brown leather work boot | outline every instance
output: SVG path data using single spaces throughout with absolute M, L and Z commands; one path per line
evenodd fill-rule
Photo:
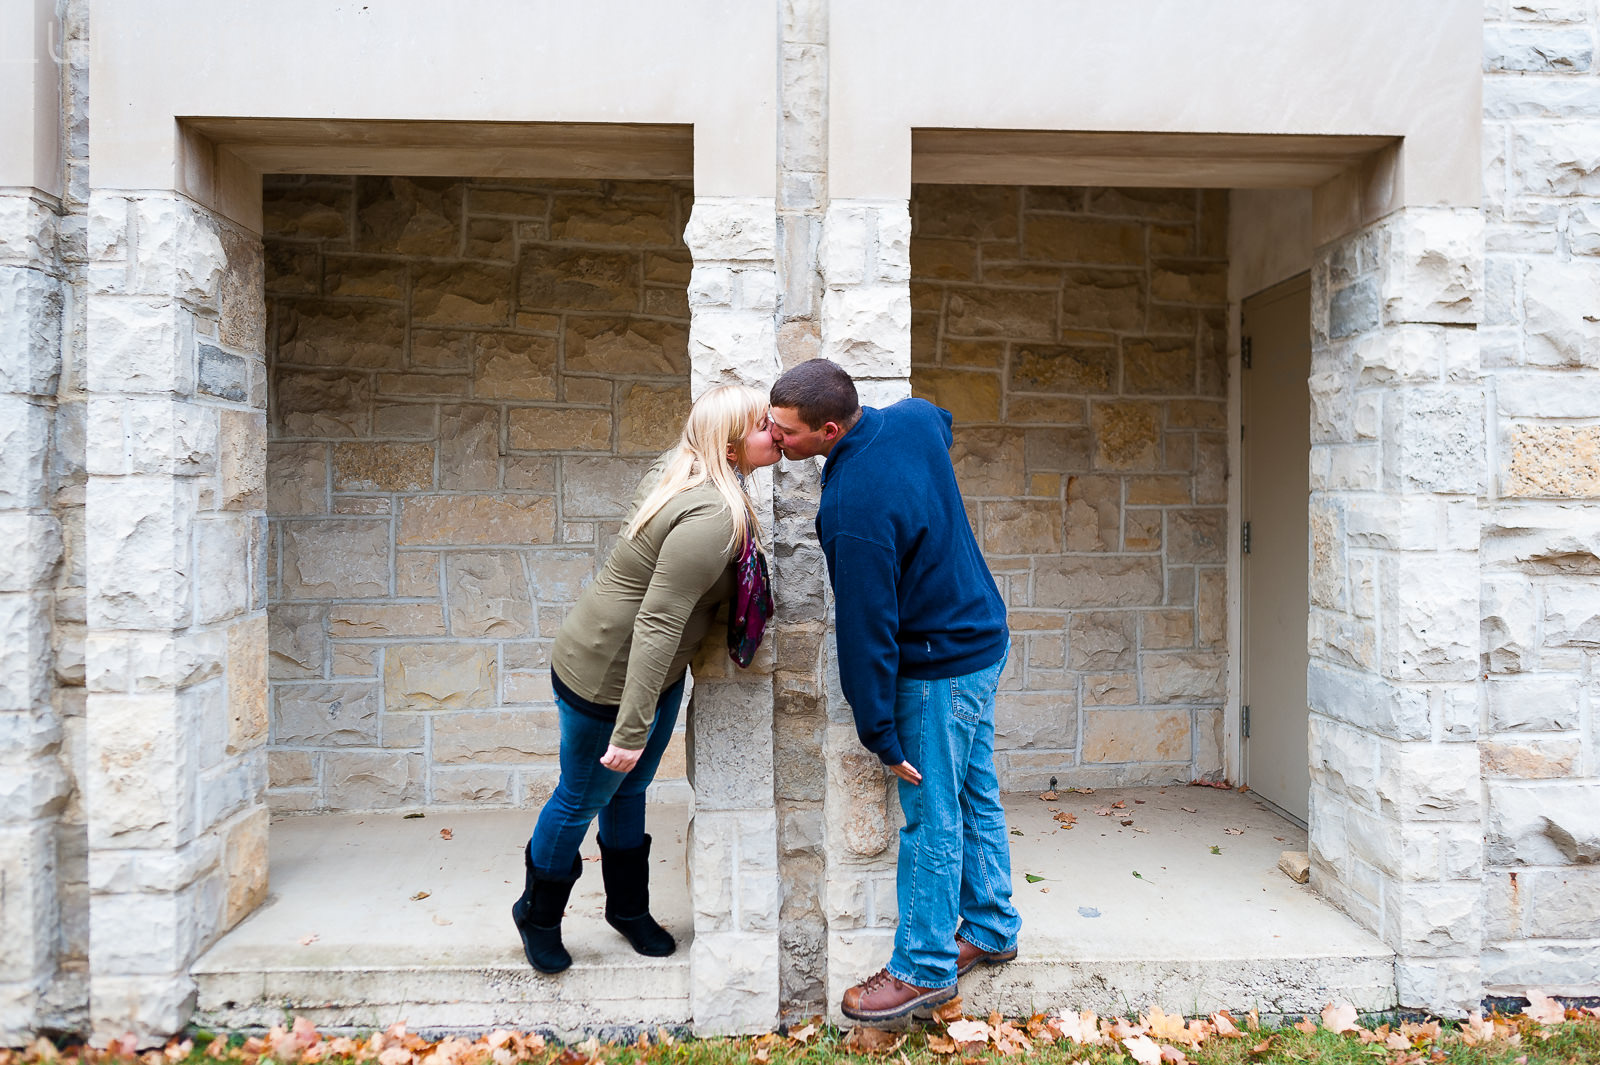
M 885 968 L 859 984 L 847 989 L 842 997 L 841 1010 L 848 1018 L 869 1022 L 893 1020 L 907 1015 L 917 1010 L 934 1007 L 955 998 L 956 990 L 954 986 L 942 988 L 925 988 L 903 982 L 889 974 Z
M 998 965 L 1016 959 L 1018 951 L 1015 947 L 1000 951 L 987 951 L 957 936 L 956 943 L 958 948 L 957 969 L 958 977 L 967 973 L 980 964 L 989 965 Z

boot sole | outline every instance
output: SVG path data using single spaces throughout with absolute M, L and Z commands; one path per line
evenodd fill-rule
M 930 990 L 922 995 L 891 1009 L 879 1010 L 852 1010 L 841 1002 L 840 1009 L 844 1016 L 854 1020 L 867 1022 L 888 1021 L 905 1017 L 922 1010 L 927 1010 L 945 1003 L 956 997 L 957 991 L 955 987 Z
M 993 966 L 1003 964 L 1016 959 L 1018 953 L 1016 947 L 1007 951 L 988 953 L 982 955 L 969 962 L 966 966 L 958 968 L 958 978 L 965 975 L 980 965 Z
M 571 966 L 570 956 L 567 964 L 556 967 L 547 967 L 536 961 L 524 930 L 524 923 L 517 912 L 517 907 L 513 906 L 512 916 L 514 924 L 517 928 L 524 947 L 525 959 L 534 970 L 547 975 L 554 975 L 568 970 Z M 536 926 L 528 925 L 527 927 L 542 930 Z

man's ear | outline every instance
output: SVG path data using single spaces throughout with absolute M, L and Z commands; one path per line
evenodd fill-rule
M 831 441 L 835 440 L 842 434 L 842 430 L 838 423 L 831 421 L 827 421 L 822 428 L 824 439 Z

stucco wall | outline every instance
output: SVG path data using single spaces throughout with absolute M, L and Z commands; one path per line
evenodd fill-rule
M 1053 775 L 1067 786 L 1181 782 L 1220 775 L 1226 667 L 1226 195 L 1192 190 L 918 185 L 911 198 L 912 391 L 953 411 L 957 427 L 953 457 L 974 528 L 1008 606 L 1013 648 L 996 709 L 999 774 L 1006 790 L 1044 790 Z
M 613 542 L 636 481 L 656 455 L 674 443 L 688 408 L 688 252 L 681 240 L 692 197 L 685 184 L 488 182 L 449 179 L 275 178 L 266 187 L 271 412 L 268 475 L 271 523 L 272 805 L 281 812 L 473 803 L 539 806 L 555 784 L 558 729 L 548 674 L 549 648 L 562 617 Z M 657 790 L 683 780 L 682 741 L 672 747 Z

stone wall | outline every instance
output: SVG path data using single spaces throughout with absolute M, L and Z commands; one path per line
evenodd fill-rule
M 269 178 L 265 192 L 272 394 L 269 458 L 272 737 L 270 763 L 274 810 L 312 811 L 478 803 L 538 806 L 555 784 L 558 728 L 548 673 L 549 650 L 564 613 L 604 558 L 640 476 L 658 454 L 675 443 L 689 404 L 689 255 L 682 238 L 692 201 L 685 184 L 317 178 Z M 682 744 L 675 743 L 658 779 L 658 790 L 683 779 Z
M 0 870 L 6 886 L 0 933 L 8 948 L 0 962 L 0 1045 L 19 1045 L 36 1029 L 81 1030 L 86 1026 L 89 922 L 86 810 L 79 784 L 84 716 L 84 356 L 85 212 L 88 184 L 88 12 L 85 0 L 60 4 L 62 193 L 58 197 L 30 188 L 0 192 L 0 432 L 0 526 L 7 549 L 0 571 Z
M 266 891 L 266 658 L 265 381 L 261 246 L 256 237 L 179 194 L 92 190 L 88 207 L 86 571 L 87 575 L 86 718 L 82 785 L 88 810 L 91 1006 L 95 1039 L 176 1031 L 186 1022 L 195 990 L 188 968 L 201 951 L 257 905 Z
M 1592 996 L 1600 987 L 1600 754 L 1596 747 L 1596 707 L 1600 702 L 1600 471 L 1600 223 L 1600 71 L 1594 56 L 1600 20 L 1592 4 L 1491 1 L 1486 7 L 1484 105 L 1486 293 L 1481 331 L 1490 463 L 1483 510 L 1478 759 L 1485 779 L 1487 847 L 1484 857 L 1482 981 L 1487 994 L 1515 994 L 1527 987 Z
M 782 898 L 780 942 L 781 999 L 785 1016 L 795 1020 L 825 1012 L 826 919 L 822 910 L 827 858 L 821 845 L 825 772 L 822 751 L 826 715 L 823 696 L 823 658 L 831 644 L 831 606 L 823 557 L 815 538 L 813 521 L 820 496 L 820 473 L 815 461 L 781 462 L 775 475 L 773 569 L 776 612 L 771 639 L 776 649 L 774 743 L 774 798 L 779 817 Z M 785 369 L 818 355 L 820 343 L 821 282 L 817 258 L 826 200 L 827 104 L 827 0 L 784 0 L 781 7 L 783 32 L 780 129 L 778 353 Z
M 954 413 L 953 458 L 974 529 L 1008 606 L 1013 648 L 996 707 L 997 763 L 1005 790 L 1044 790 L 1053 775 L 1064 785 L 1158 784 L 1221 776 L 1226 667 L 1227 423 L 1226 396 L 1226 194 L 1188 190 L 919 185 L 911 196 L 911 388 Z

